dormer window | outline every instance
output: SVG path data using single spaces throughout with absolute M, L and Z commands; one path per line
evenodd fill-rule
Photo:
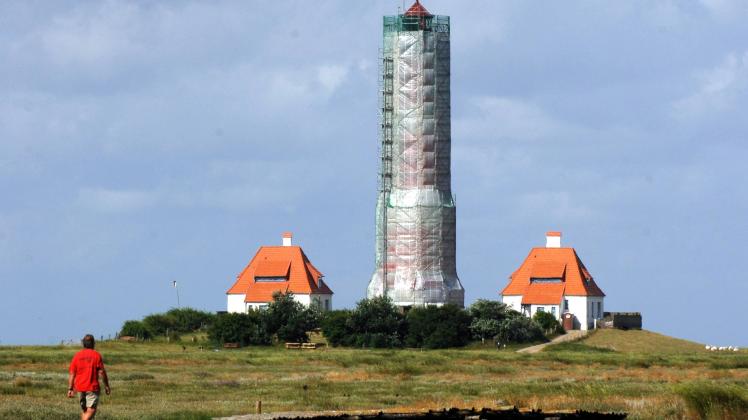
M 545 283 L 543 284 L 550 283 L 560 283 L 562 282 L 562 278 L 537 278 L 533 277 L 530 279 L 531 283 Z
M 255 276 L 255 282 L 283 282 L 287 281 L 287 277 L 265 277 Z
M 290 266 L 290 261 L 287 260 L 283 261 L 268 261 L 266 260 L 259 263 L 254 275 L 254 281 L 267 283 L 270 282 L 284 282 L 288 281 L 289 270 Z

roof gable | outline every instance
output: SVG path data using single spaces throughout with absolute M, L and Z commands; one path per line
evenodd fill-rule
M 406 16 L 412 16 L 425 17 L 432 16 L 424 6 L 420 4 L 420 0 L 416 0 L 416 2 L 403 14 Z
M 321 281 L 323 275 L 310 261 L 299 246 L 262 246 L 257 252 L 250 262 L 239 275 L 227 294 L 245 294 L 245 302 L 267 302 L 272 301 L 272 294 L 277 291 L 285 293 L 290 292 L 297 294 L 333 294 L 328 286 Z M 258 277 L 285 278 L 285 281 L 257 281 Z
M 555 295 L 558 283 L 544 284 L 533 284 L 531 291 L 531 278 L 562 278 L 563 290 L 563 295 L 580 296 L 605 296 L 579 258 L 574 248 L 533 248 L 521 265 L 510 277 L 510 283 L 501 291 L 502 295 L 525 295 L 531 292 L 535 296 L 542 293 Z M 547 289 L 541 293 L 542 287 Z

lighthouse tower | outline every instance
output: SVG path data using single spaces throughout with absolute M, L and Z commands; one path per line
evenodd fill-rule
M 383 43 L 381 63 L 381 157 L 379 191 L 376 209 L 376 248 L 375 269 L 366 292 L 369 298 L 386 295 L 397 305 L 402 307 L 453 304 L 464 307 L 464 291 L 456 272 L 455 252 L 456 244 L 456 209 L 451 189 L 450 42 L 450 17 L 432 15 L 418 1 L 402 14 L 383 17 Z

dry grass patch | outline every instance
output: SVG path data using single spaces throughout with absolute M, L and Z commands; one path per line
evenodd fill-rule
M 699 352 L 704 353 L 704 346 L 700 344 L 685 340 L 674 338 L 653 332 L 644 330 L 631 330 L 603 329 L 595 331 L 580 342 L 588 346 L 622 352 L 628 353 L 669 354 L 690 354 Z

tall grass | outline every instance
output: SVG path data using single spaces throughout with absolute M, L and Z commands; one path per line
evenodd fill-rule
M 259 347 L 215 351 L 188 344 L 184 350 L 181 343 L 133 343 L 101 342 L 96 347 L 103 354 L 112 385 L 112 396 L 103 395 L 99 414 L 102 419 L 181 418 L 201 418 L 252 413 L 257 400 L 261 400 L 265 412 L 333 410 L 420 410 L 450 407 L 494 407 L 498 405 L 516 405 L 544 410 L 577 409 L 628 412 L 631 418 L 651 418 L 700 416 L 683 395 L 677 384 L 711 378 L 716 389 L 726 388 L 730 398 L 709 396 L 715 409 L 705 411 L 737 416 L 743 412 L 734 391 L 748 384 L 748 372 L 741 367 L 748 355 L 706 353 L 700 346 L 696 351 L 662 352 L 614 348 L 624 338 L 652 339 L 663 345 L 663 336 L 611 336 L 605 342 L 596 334 L 595 346 L 584 341 L 549 347 L 547 351 L 532 355 L 480 346 L 464 349 L 436 350 L 370 350 L 329 348 L 311 351 L 286 350 L 279 347 Z M 68 364 L 77 347 L 0 347 L 0 418 L 77 418 L 79 408 L 75 400 L 64 398 Z M 641 343 L 645 348 L 656 347 L 650 343 Z
M 702 419 L 744 419 L 748 418 L 748 396 L 744 388 L 733 385 L 721 385 L 719 386 L 709 383 L 700 382 L 681 385 L 675 388 L 675 392 L 683 398 L 692 414 Z

